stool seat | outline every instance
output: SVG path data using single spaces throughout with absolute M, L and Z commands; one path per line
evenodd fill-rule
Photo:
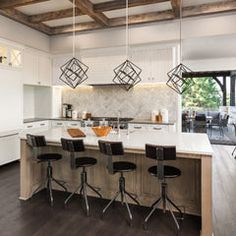
M 41 161 L 56 161 L 62 159 L 62 155 L 55 153 L 43 153 L 45 154 L 41 154 L 37 156 L 37 159 Z
M 181 171 L 178 168 L 171 166 L 164 165 L 163 168 L 164 166 L 164 178 L 175 178 L 180 176 L 181 175 Z M 148 171 L 150 174 L 156 177 L 157 177 L 157 166 L 153 166 L 149 168 Z
M 120 162 L 113 162 L 113 168 L 114 172 L 128 172 L 136 170 L 136 165 L 134 163 L 122 161 L 118 161 Z
M 82 167 L 87 167 L 91 166 L 96 165 L 97 161 L 95 158 L 89 157 L 78 157 L 80 158 L 76 158 L 75 161 L 75 165 L 77 168 Z

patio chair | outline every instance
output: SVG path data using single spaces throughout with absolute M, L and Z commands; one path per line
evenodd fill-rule
M 206 115 L 204 114 L 197 114 L 194 121 L 194 132 L 197 133 L 206 133 L 207 131 L 207 126 Z
M 224 128 L 227 128 L 228 131 L 228 125 L 229 115 L 224 115 L 224 117 L 220 119 L 220 120 L 216 122 L 215 120 L 214 123 L 212 119 L 212 121 L 209 125 L 210 129 L 210 135 L 212 135 L 212 131 L 213 127 L 217 127 L 219 129 L 220 135 L 221 136 L 223 137 L 224 135 Z

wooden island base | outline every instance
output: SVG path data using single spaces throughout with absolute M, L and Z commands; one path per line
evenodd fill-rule
M 177 205 L 185 207 L 187 213 L 202 216 L 202 228 L 201 235 L 208 236 L 212 236 L 212 201 L 211 197 L 212 191 L 211 167 L 212 158 L 204 155 L 177 153 L 177 161 L 171 161 L 171 165 L 178 167 L 183 174 L 179 177 L 168 181 L 168 192 L 170 197 Z M 137 194 L 140 204 L 144 206 L 150 206 L 160 195 L 160 186 L 157 178 L 150 176 L 147 170 L 150 166 L 154 165 L 156 161 L 145 158 L 144 153 L 139 150 L 126 150 L 126 155 L 123 159 L 131 161 L 137 165 L 137 171 L 125 174 L 126 180 L 126 186 L 128 191 Z M 46 172 L 46 165 L 42 163 L 38 163 L 33 160 L 31 150 L 24 139 L 21 139 L 21 184 L 20 199 L 25 200 L 29 199 L 36 188 L 45 182 Z M 114 195 L 118 188 L 118 174 L 110 175 L 106 168 L 106 157 L 101 154 L 96 146 L 86 146 L 87 150 L 86 155 L 97 158 L 97 165 L 87 169 L 88 171 L 88 182 L 93 186 L 101 188 L 101 193 L 104 198 L 111 199 Z M 70 156 L 62 150 L 58 143 L 48 143 L 48 151 L 62 153 L 64 157 L 62 160 L 53 163 L 53 174 L 56 179 L 65 181 L 70 192 L 74 191 L 76 187 L 80 184 L 80 169 L 72 170 Z M 88 192 L 89 195 L 94 196 L 93 192 Z M 57 186 L 53 186 L 53 188 L 60 190 Z M 120 161 L 121 158 L 115 158 Z

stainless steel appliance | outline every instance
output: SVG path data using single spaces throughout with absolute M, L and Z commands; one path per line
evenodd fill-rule
M 107 126 L 107 125 L 112 127 L 115 129 L 119 128 L 118 127 L 118 125 L 120 129 L 128 129 L 128 125 L 129 121 L 133 120 L 133 118 L 122 117 L 116 118 L 118 117 L 91 117 L 91 119 L 81 121 L 81 126 L 84 127 L 102 126 Z
M 73 108 L 72 104 L 68 104 L 64 103 L 62 106 L 62 117 L 65 118 L 72 118 L 72 108 Z

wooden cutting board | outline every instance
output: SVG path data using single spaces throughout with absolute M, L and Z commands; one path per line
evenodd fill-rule
M 75 128 L 77 129 L 73 128 L 70 128 L 72 129 L 67 129 L 67 131 L 72 138 L 85 137 L 86 137 L 86 136 L 83 131 L 80 131 L 82 130 Z

